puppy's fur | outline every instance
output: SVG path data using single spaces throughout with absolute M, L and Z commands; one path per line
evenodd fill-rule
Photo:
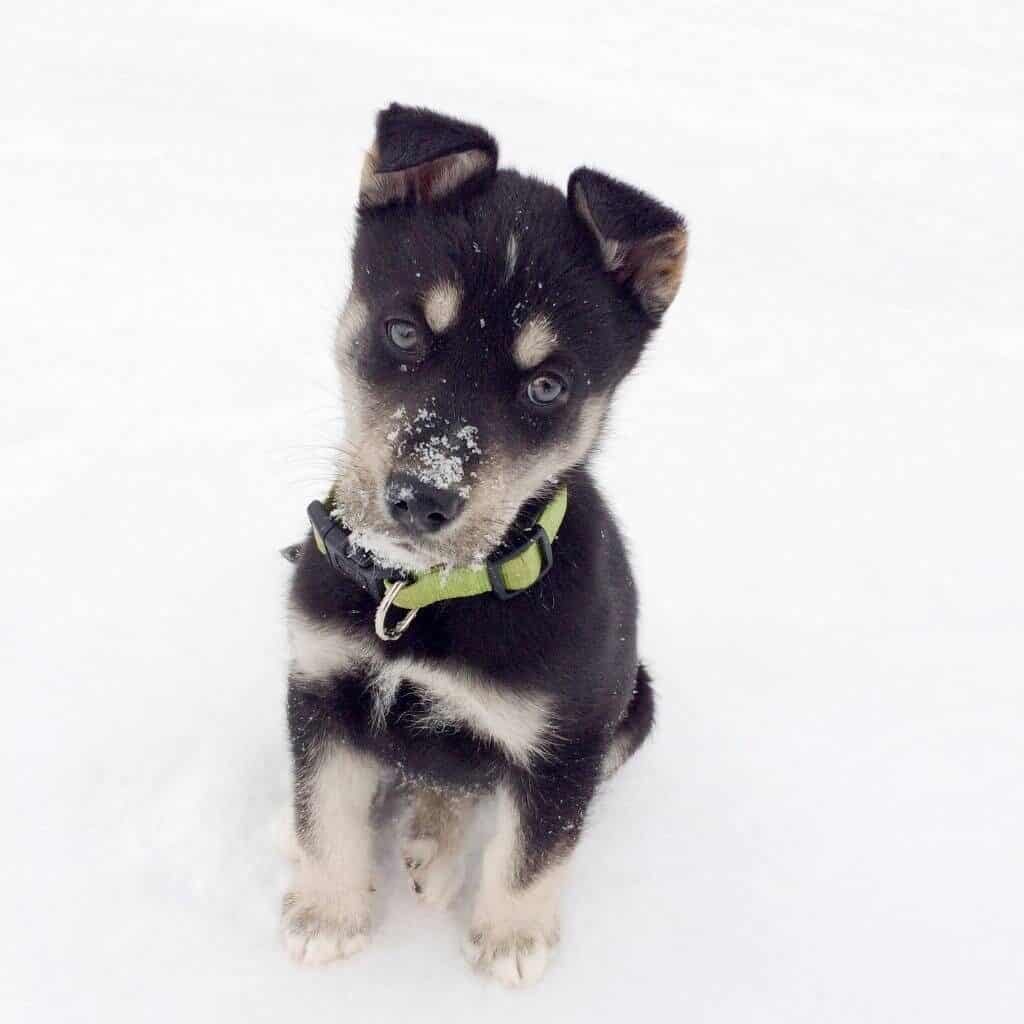
M 382 643 L 374 633 L 375 600 L 322 558 L 309 538 L 298 555 L 288 611 L 293 653 L 287 709 L 294 763 L 296 828 L 301 854 L 284 910 L 285 939 L 295 958 L 316 963 L 350 955 L 366 943 L 371 922 L 371 805 L 382 771 L 396 770 L 416 792 L 402 853 L 416 892 L 427 902 L 448 903 L 461 883 L 460 841 L 477 796 L 498 793 L 498 831 L 487 847 L 466 952 L 473 964 L 512 985 L 537 979 L 558 936 L 557 901 L 563 872 L 598 783 L 635 751 L 653 724 L 653 691 L 636 649 L 636 597 L 622 538 L 586 467 L 615 388 L 632 368 L 679 286 L 687 240 L 683 218 L 644 194 L 593 170 L 577 169 L 566 192 L 511 170 L 497 170 L 497 145 L 483 129 L 426 111 L 393 105 L 378 116 L 376 137 L 363 168 L 350 297 L 340 320 L 336 348 L 345 402 L 347 440 L 331 498 L 335 513 L 380 563 L 410 570 L 477 564 L 517 538 L 562 481 L 568 486 L 568 512 L 554 545 L 554 567 L 544 579 L 508 603 L 489 595 L 429 605 L 398 642 Z M 402 517 L 418 488 L 444 502 L 445 513 L 422 529 Z M 534 400 L 553 381 L 565 390 L 547 404 Z M 397 320 L 413 344 L 398 348 L 391 333 Z

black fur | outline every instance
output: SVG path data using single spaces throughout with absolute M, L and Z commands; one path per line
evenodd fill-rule
M 680 226 L 682 219 L 671 209 L 629 185 L 600 172 L 584 167 L 574 171 L 569 180 L 568 189 L 570 196 L 576 186 L 583 190 L 591 213 L 598 229 L 607 237 L 622 241 L 636 240 L 657 235 Z
M 288 700 L 300 827 L 308 813 L 302 786 L 327 738 L 362 748 L 415 782 L 446 788 L 487 791 L 504 785 L 518 807 L 521 835 L 517 883 L 526 886 L 547 863 L 573 846 L 612 746 L 628 757 L 652 727 L 654 705 L 649 676 L 637 659 L 637 601 L 627 556 L 618 528 L 587 470 L 587 451 L 575 464 L 558 467 L 569 493 L 568 512 L 554 545 L 554 568 L 541 582 L 506 604 L 489 595 L 427 606 L 398 643 L 382 643 L 373 632 L 374 602 L 363 590 L 334 571 L 308 538 L 297 562 L 290 602 L 306 618 L 360 637 L 385 661 L 401 656 L 443 667 L 468 667 L 504 694 L 543 695 L 553 702 L 555 717 L 548 750 L 525 765 L 512 760 L 500 745 L 459 726 L 425 734 L 420 725 L 426 697 L 404 683 L 386 709 L 383 727 L 375 719 L 377 695 L 371 678 L 359 670 L 316 681 L 293 679 Z M 370 320 L 353 343 L 350 368 L 379 411 L 401 403 L 412 410 L 430 401 L 443 422 L 478 424 L 480 445 L 515 466 L 566 448 L 580 428 L 584 402 L 607 397 L 636 363 L 653 326 L 651 317 L 602 265 L 592 230 L 561 191 L 532 178 L 504 169 L 430 203 L 412 193 L 387 206 L 360 208 L 353 257 L 353 286 L 369 305 Z M 392 106 L 378 118 L 380 168 L 390 172 L 473 148 L 497 155 L 497 146 L 484 130 L 427 112 Z M 407 316 L 428 333 L 416 299 L 430 283 L 456 278 L 464 286 L 458 326 L 442 338 L 430 338 L 429 356 L 399 367 L 379 334 L 388 317 Z M 583 168 L 571 179 L 586 189 L 597 225 L 621 237 L 681 227 L 682 219 L 643 193 Z M 519 329 L 535 313 L 546 317 L 561 341 L 548 362 L 571 382 L 570 400 L 556 412 L 537 412 L 523 397 L 525 374 L 514 362 L 510 348 Z M 525 497 L 517 522 L 526 522 L 553 491 L 550 481 Z M 506 260 L 509 235 L 516 237 L 519 257 L 510 278 Z
M 409 108 L 394 104 L 378 114 L 376 138 L 379 158 L 378 171 L 389 172 L 409 169 L 457 153 L 478 149 L 488 154 L 492 165 L 497 162 L 498 149 L 495 140 L 483 129 L 422 108 Z

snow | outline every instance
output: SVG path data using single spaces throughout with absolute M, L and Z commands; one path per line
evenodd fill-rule
M 478 442 L 478 427 L 465 423 L 451 433 L 435 433 L 421 439 L 421 433 L 427 428 L 440 424 L 440 418 L 435 408 L 420 407 L 410 419 L 404 405 L 400 405 L 388 418 L 396 424 L 385 435 L 396 456 L 406 458 L 406 468 L 423 482 L 441 488 L 447 488 L 461 483 L 466 475 L 465 464 L 469 455 L 483 455 Z M 465 485 L 459 489 L 463 497 L 468 497 L 469 487 Z M 396 496 L 406 498 L 412 494 L 407 488 L 408 494 L 399 489 Z
M 5 1021 L 515 1020 L 739 1022 L 1018 1021 L 1024 1008 L 1021 852 L 1024 579 L 1022 456 L 1021 122 L 1023 14 L 1012 4 L 809 3 L 589 8 L 585 17 L 546 5 L 352 8 L 310 3 L 115 3 L 6 5 L 0 69 L 3 218 L 0 464 L 5 921 L 0 1016 Z M 681 208 L 692 223 L 690 263 L 678 305 L 617 405 L 599 471 L 630 538 L 643 595 L 643 647 L 661 694 L 657 735 L 600 796 L 572 868 L 558 959 L 538 988 L 511 994 L 472 975 L 459 957 L 468 897 L 447 915 L 417 908 L 392 845 L 382 844 L 374 942 L 352 962 L 315 971 L 290 965 L 275 930 L 286 869 L 272 837 L 288 788 L 283 708 L 285 563 L 276 552 L 303 532 L 305 503 L 327 490 L 340 408 L 330 338 L 344 295 L 359 165 L 376 108 L 396 98 L 479 120 L 498 135 L 507 161 L 562 183 L 578 164 L 599 166 Z
M 464 476 L 464 468 L 462 458 L 458 455 L 449 453 L 450 442 L 446 435 L 433 435 L 427 440 L 417 443 L 414 448 L 414 454 L 419 463 L 416 474 L 420 480 L 439 488 L 449 488 L 461 482 Z

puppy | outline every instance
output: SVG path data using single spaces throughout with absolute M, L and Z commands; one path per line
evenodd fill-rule
M 636 596 L 622 537 L 587 468 L 613 396 L 679 290 L 686 247 L 686 222 L 675 212 L 627 184 L 585 167 L 571 173 L 566 195 L 554 187 L 497 165 L 497 143 L 484 129 L 424 110 L 393 105 L 380 113 L 362 173 L 352 265 L 352 289 L 338 326 L 335 355 L 343 387 L 346 436 L 336 480 L 326 501 L 309 507 L 313 528 L 297 555 L 289 602 L 291 661 L 287 707 L 294 771 L 294 811 L 300 855 L 282 913 L 286 945 L 296 960 L 321 964 L 363 949 L 372 928 L 372 803 L 382 777 L 397 772 L 414 794 L 402 853 L 414 890 L 425 903 L 447 905 L 461 883 L 461 844 L 473 806 L 486 793 L 498 797 L 497 832 L 486 847 L 465 952 L 476 968 L 514 986 L 540 977 L 558 938 L 558 892 L 596 787 L 640 746 L 653 722 L 654 697 L 636 646 Z

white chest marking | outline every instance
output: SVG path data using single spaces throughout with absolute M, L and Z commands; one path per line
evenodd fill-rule
M 451 726 L 462 725 L 478 736 L 498 743 L 518 764 L 527 765 L 531 759 L 547 754 L 553 736 L 551 702 L 540 695 L 506 693 L 483 678 L 465 669 L 451 670 L 420 661 L 401 659 L 386 666 L 384 678 L 409 682 L 430 701 L 431 709 L 422 721 L 422 728 L 440 730 Z
M 352 636 L 333 624 L 321 623 L 297 611 L 291 611 L 288 617 L 288 631 L 292 656 L 291 663 L 291 675 L 314 683 L 372 662 L 377 657 L 370 643 Z
M 546 755 L 553 738 L 551 700 L 535 694 L 507 694 L 486 679 L 465 668 L 448 668 L 408 657 L 384 661 L 370 642 L 354 636 L 339 627 L 320 623 L 294 610 L 289 617 L 289 632 L 292 650 L 292 676 L 313 684 L 355 668 L 368 672 L 378 692 L 376 720 L 380 728 L 401 683 L 413 685 L 428 701 L 431 707 L 416 724 L 427 732 L 461 725 L 475 734 L 499 744 L 515 762 L 525 766 L 532 759 Z

